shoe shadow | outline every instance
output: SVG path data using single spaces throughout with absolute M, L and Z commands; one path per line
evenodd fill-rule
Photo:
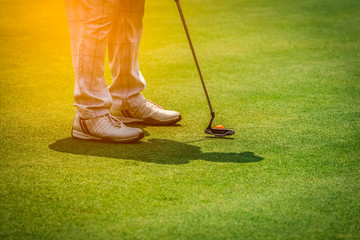
M 181 142 L 165 139 L 151 139 L 147 142 L 140 142 L 133 144 L 119 144 L 105 143 L 90 141 L 79 140 L 72 138 L 64 138 L 66 139 L 61 139 L 50 145 L 49 148 L 55 151 L 78 155 L 95 156 L 120 159 L 126 159 L 152 163 L 173 165 L 184 164 L 188 163 L 192 160 L 203 160 L 215 162 L 230 162 L 241 163 L 258 162 L 264 159 L 251 152 L 231 153 L 211 152 L 205 153 L 201 152 L 200 147 L 191 145 Z

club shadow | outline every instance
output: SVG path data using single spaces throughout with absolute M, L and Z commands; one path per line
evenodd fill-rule
M 78 140 L 73 138 L 58 139 L 55 143 L 50 144 L 49 148 L 55 151 L 79 155 L 94 156 L 121 159 L 126 159 L 152 163 L 174 165 L 189 163 L 192 160 L 203 160 L 215 162 L 226 162 L 243 163 L 258 162 L 264 159 L 263 158 L 254 154 L 253 152 L 227 153 L 217 152 L 209 152 L 205 153 L 201 151 L 200 147 L 184 143 L 166 139 L 151 139 L 146 142 L 140 142 L 133 144 L 116 144 L 91 141 Z

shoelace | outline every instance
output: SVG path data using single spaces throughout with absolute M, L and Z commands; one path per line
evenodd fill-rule
M 105 115 L 107 116 L 110 121 L 115 127 L 120 127 L 118 128 L 122 127 L 123 124 L 122 123 L 120 120 L 110 114 Z
M 146 100 L 148 105 L 149 105 L 153 107 L 159 108 L 160 109 L 164 109 L 164 108 L 157 104 L 147 99 Z
M 164 108 L 157 104 L 151 101 L 146 99 L 146 105 L 151 107 L 149 108 L 143 107 L 145 106 L 141 104 L 135 107 L 132 111 L 139 115 L 144 116 L 144 115 L 148 116 L 149 114 L 153 113 L 152 109 L 161 109 L 163 110 Z
M 151 107 L 154 108 L 159 108 L 157 106 L 149 102 L 146 103 L 146 104 Z

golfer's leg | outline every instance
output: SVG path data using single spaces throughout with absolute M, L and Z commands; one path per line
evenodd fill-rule
M 118 8 L 118 0 L 65 0 L 67 16 L 70 30 L 72 57 L 75 76 L 75 88 L 74 92 L 75 104 L 78 108 L 78 112 L 82 118 L 92 118 L 107 114 L 112 103 L 111 97 L 104 78 L 104 61 L 107 44 L 107 38 L 111 28 L 116 11 Z
M 109 35 L 109 42 L 108 46 L 109 52 L 109 61 L 111 69 L 113 81 L 109 89 L 113 100 L 112 108 L 117 109 L 127 109 L 133 106 L 135 106 L 145 101 L 145 99 L 140 92 L 145 88 L 145 81 L 139 69 L 138 57 L 139 47 L 143 26 L 142 21 L 144 13 L 144 6 L 145 0 L 119 0 L 120 6 L 112 29 Z

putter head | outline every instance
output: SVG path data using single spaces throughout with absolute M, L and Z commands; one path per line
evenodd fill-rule
M 208 126 L 205 130 L 205 133 L 216 136 L 217 137 L 223 137 L 233 135 L 235 134 L 235 131 L 232 129 L 216 128 L 212 128 L 211 126 L 213 121 L 215 117 L 215 113 L 212 110 L 211 105 L 209 105 L 211 110 L 211 118 L 210 122 Z
M 211 128 L 212 127 L 205 129 L 205 133 L 219 137 L 223 137 L 233 135 L 235 134 L 235 131 L 232 129 L 223 129 Z

